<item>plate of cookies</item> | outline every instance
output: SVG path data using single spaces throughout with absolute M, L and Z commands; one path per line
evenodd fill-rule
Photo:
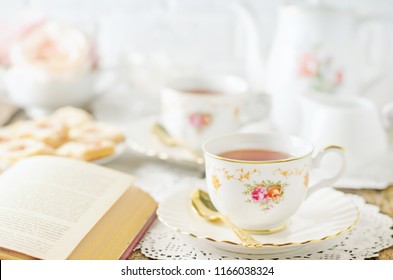
M 52 114 L 43 118 L 19 121 L 13 124 L 0 128 L 0 169 L 4 170 L 19 160 L 28 157 L 39 155 L 54 155 L 103 164 L 113 160 L 119 156 L 125 150 L 125 138 L 123 133 L 118 129 L 108 124 L 100 122 L 94 120 L 93 116 L 84 110 L 72 107 L 64 107 L 57 110 Z

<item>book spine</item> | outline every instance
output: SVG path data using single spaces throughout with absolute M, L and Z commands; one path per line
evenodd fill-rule
M 127 248 L 120 257 L 119 259 L 122 260 L 126 260 L 131 254 L 137 245 L 143 237 L 150 227 L 155 220 L 156 218 L 156 212 L 154 212 L 149 218 L 146 222 L 143 227 L 136 236 Z

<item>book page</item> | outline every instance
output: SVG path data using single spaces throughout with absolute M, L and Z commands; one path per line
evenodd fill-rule
M 30 158 L 19 162 L 0 176 L 0 247 L 9 249 L 42 259 L 66 259 L 95 224 L 122 195 L 132 183 L 133 178 L 125 174 L 99 166 L 74 160 L 45 156 Z

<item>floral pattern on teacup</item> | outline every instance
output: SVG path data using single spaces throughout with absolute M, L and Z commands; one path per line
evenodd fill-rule
M 343 82 L 343 70 L 335 65 L 332 57 L 328 55 L 323 56 L 323 55 L 317 53 L 317 48 L 313 51 L 307 51 L 303 53 L 300 57 L 299 62 L 298 72 L 299 76 L 305 78 L 308 82 L 310 87 L 314 90 L 321 92 L 332 93 L 336 91 Z
M 264 181 L 257 183 L 249 184 L 245 184 L 246 190 L 242 192 L 246 197 L 245 202 L 258 204 L 262 209 L 262 210 L 267 211 L 273 208 L 277 204 L 283 201 L 284 197 L 285 191 L 287 184 L 280 181 L 275 182 L 268 180 Z
M 308 188 L 309 180 L 309 173 L 306 173 L 303 178 L 303 183 L 305 188 Z
M 212 184 L 217 191 L 221 186 L 221 184 L 217 176 L 215 175 L 213 175 L 212 178 Z
M 235 120 L 236 119 L 239 117 L 240 112 L 240 108 L 238 107 L 236 107 L 233 112 L 233 116 Z
M 200 131 L 205 128 L 211 124 L 213 119 L 211 114 L 207 113 L 196 112 L 189 115 L 189 123 L 198 130 Z
M 237 169 L 236 169 L 234 173 L 225 168 L 221 168 L 213 167 L 212 169 L 212 173 L 218 175 L 212 175 L 217 178 L 217 176 L 221 174 L 222 178 L 228 180 L 228 181 L 237 180 L 238 182 L 242 182 L 246 180 L 251 180 L 252 175 L 256 174 L 258 175 L 262 174 L 255 168 L 248 170 L 243 168 Z
M 286 178 L 288 178 L 293 175 L 298 176 L 302 176 L 304 172 L 304 171 L 309 169 L 309 165 L 307 164 L 303 164 L 305 165 L 301 168 L 288 169 L 284 169 L 278 168 L 274 170 L 272 174 L 275 175 L 280 175 Z

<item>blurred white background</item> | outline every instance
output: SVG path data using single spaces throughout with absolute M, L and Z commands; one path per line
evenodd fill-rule
M 132 89 L 128 96 L 142 95 L 145 99 L 140 105 L 137 99 L 131 97 L 130 102 L 134 104 L 133 113 L 156 111 L 158 104 L 157 93 L 163 82 L 170 76 L 181 73 L 210 72 L 224 72 L 246 77 L 257 90 L 264 90 L 266 86 L 266 63 L 276 30 L 278 9 L 282 3 L 302 3 L 306 1 L 236 0 L 71 0 L 0 0 L 0 42 L 9 28 L 29 18 L 40 16 L 75 25 L 83 29 L 95 39 L 99 56 L 101 69 L 107 71 L 102 81 L 102 88 L 107 83 L 112 94 L 105 102 L 114 106 L 122 106 L 125 102 L 116 105 L 116 92 L 128 92 Z M 386 0 L 316 1 L 308 1 L 308 3 L 323 3 L 341 10 L 349 10 L 361 16 L 376 16 L 393 22 L 393 1 Z M 369 95 L 383 95 L 385 103 L 387 90 L 393 95 L 393 80 L 391 75 L 386 77 L 367 90 Z M 387 57 L 391 64 L 389 69 L 393 69 L 393 57 Z M 118 87 L 113 87 L 114 80 Z

